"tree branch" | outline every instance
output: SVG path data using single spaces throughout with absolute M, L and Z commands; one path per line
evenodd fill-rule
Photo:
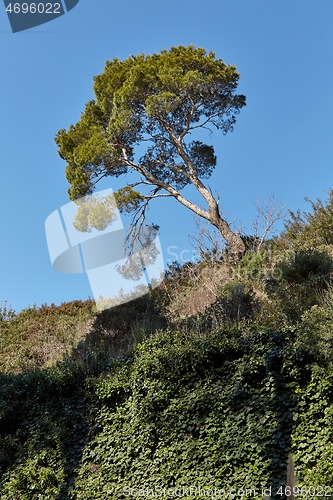
M 208 220 L 210 220 L 209 213 L 208 211 L 202 209 L 187 199 L 178 191 L 174 188 L 168 184 L 158 179 L 145 169 L 144 168 L 129 160 L 128 159 L 125 149 L 123 147 L 123 153 L 126 157 L 124 156 L 127 165 L 137 171 L 142 175 L 148 179 L 151 183 L 159 187 L 164 189 L 174 197 L 178 201 L 195 213 Z

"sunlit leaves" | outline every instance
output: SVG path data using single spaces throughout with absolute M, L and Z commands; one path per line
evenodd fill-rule
M 227 65 L 213 53 L 192 45 L 187 47 L 181 46 L 162 51 L 158 54 L 132 56 L 123 61 L 116 59 L 107 62 L 103 73 L 93 79 L 96 99 L 88 102 L 79 122 L 67 130 L 59 130 L 56 139 L 60 156 L 67 161 L 66 176 L 71 185 L 69 193 L 71 199 L 91 192 L 98 178 L 105 175 L 116 176 L 126 172 L 130 168 L 136 168 L 134 163 L 128 164 L 138 153 L 137 164 L 155 178 L 179 189 L 192 182 L 188 175 L 188 166 L 174 139 L 181 136 L 181 143 L 198 178 L 209 178 L 216 164 L 213 147 L 198 142 L 187 143 L 187 137 L 195 127 L 214 127 L 225 133 L 232 129 L 238 112 L 245 104 L 245 96 L 235 94 L 239 77 L 234 66 Z M 136 209 L 130 203 L 128 211 Z

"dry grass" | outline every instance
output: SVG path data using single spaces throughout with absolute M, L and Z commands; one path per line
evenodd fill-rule
M 233 281 L 231 268 L 225 264 L 215 262 L 204 267 L 196 266 L 189 268 L 187 279 L 187 284 L 179 289 L 173 289 L 171 299 L 168 308 L 168 314 L 170 318 L 174 319 L 178 318 L 182 319 L 203 312 L 210 305 L 216 301 L 218 288 L 223 284 Z

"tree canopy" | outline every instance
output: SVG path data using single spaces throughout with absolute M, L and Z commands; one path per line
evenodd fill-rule
M 138 180 L 115 193 L 115 197 L 121 211 L 126 211 L 133 214 L 133 227 L 140 228 L 144 224 L 147 205 L 154 199 L 167 196 L 172 197 L 189 209 L 215 226 L 229 245 L 232 253 L 239 255 L 243 253 L 245 246 L 239 235 L 232 230 L 220 212 L 218 201 L 203 181 L 211 176 L 216 166 L 216 158 L 213 146 L 191 138 L 198 129 L 216 129 L 225 134 L 233 129 L 237 115 L 245 103 L 245 96 L 235 94 L 239 78 L 235 67 L 224 63 L 222 59 L 216 59 L 214 52 L 207 53 L 204 48 L 196 48 L 192 45 L 187 47 L 181 46 L 162 51 L 158 54 L 132 56 L 121 62 L 118 58 L 106 62 L 104 72 L 94 78 L 94 91 L 96 98 L 87 103 L 79 121 L 68 130 L 62 129 L 57 133 L 55 141 L 59 148 L 59 156 L 67 161 L 66 176 L 71 186 L 68 191 L 70 199 L 74 200 L 93 193 L 98 181 L 107 176 L 117 177 L 134 170 L 139 174 Z M 191 183 L 206 201 L 206 210 L 192 202 L 181 193 L 182 189 Z M 151 190 L 147 195 L 135 190 L 137 186 L 149 186 Z M 82 223 L 86 230 L 90 224 Z

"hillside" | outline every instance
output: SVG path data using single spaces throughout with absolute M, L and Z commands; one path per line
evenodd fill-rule
M 271 498 L 285 498 L 286 468 L 290 451 L 293 455 L 299 498 L 333 498 L 333 372 L 332 368 L 333 308 L 331 241 L 319 240 L 323 225 L 314 208 L 313 218 L 296 227 L 295 216 L 278 238 L 267 242 L 259 251 L 251 247 L 238 265 L 229 261 L 227 253 L 215 262 L 204 258 L 196 264 L 172 265 L 164 282 L 147 296 L 101 313 L 95 312 L 93 301 L 30 308 L 16 313 L 3 305 L 0 322 L 0 471 L 1 500 L 38 500 L 151 498 L 181 496 L 191 499 L 212 497 L 229 498 L 263 498 L 262 487 Z M 328 205 L 319 213 L 328 216 Z M 317 245 L 309 245 L 312 237 Z

